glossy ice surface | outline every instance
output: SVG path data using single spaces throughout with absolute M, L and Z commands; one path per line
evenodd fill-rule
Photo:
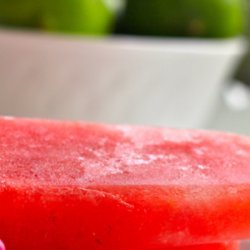
M 92 249 L 122 250 L 142 247 L 146 249 L 198 244 L 239 239 L 250 236 L 250 139 L 221 133 L 187 130 L 103 125 L 66 122 L 42 121 L 2 118 L 0 122 L 0 233 L 10 250 L 21 249 L 65 249 L 69 250 Z

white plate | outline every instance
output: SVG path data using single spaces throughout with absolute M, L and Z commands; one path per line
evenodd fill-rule
M 245 49 L 245 40 L 240 38 L 224 40 L 155 39 L 126 37 L 100 39 L 76 37 L 72 37 L 1 30 L 0 35 L 0 114 L 5 115 L 67 119 L 76 119 L 116 123 L 122 123 L 153 124 L 180 127 L 200 127 L 204 125 L 223 82 L 232 74 Z

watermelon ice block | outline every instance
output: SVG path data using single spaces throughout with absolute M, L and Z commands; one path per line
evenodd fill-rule
M 140 127 L 102 125 L 77 122 L 63 122 L 6 118 L 0 118 L 0 235 L 6 244 L 8 250 L 25 249 L 58 249 L 77 250 L 88 249 L 127 250 L 164 249 L 186 245 L 208 244 L 250 237 L 250 139 L 234 135 L 216 132 Z

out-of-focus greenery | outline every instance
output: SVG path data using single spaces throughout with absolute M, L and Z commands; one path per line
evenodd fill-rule
M 223 38 L 236 36 L 242 32 L 244 25 L 245 17 L 244 8 L 244 0 L 59 0 L 0 0 L 0 25 L 12 27 L 35 28 L 42 30 L 69 33 L 98 35 L 112 33 L 116 20 L 119 33 L 127 34 L 161 36 L 208 37 L 219 38 Z M 117 21 L 117 18 L 120 8 L 126 2 L 124 10 Z

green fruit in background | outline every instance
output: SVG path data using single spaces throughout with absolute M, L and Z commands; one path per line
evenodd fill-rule
M 59 0 L 43 0 L 43 11 L 42 20 L 41 24 L 44 29 L 50 31 L 58 31 L 70 33 L 88 34 L 93 35 L 104 34 L 110 32 L 113 26 L 118 8 L 120 3 L 121 4 L 123 0 Z
M 208 37 L 231 37 L 240 34 L 244 28 L 245 17 L 243 0 L 127 0 L 127 5 L 124 13 L 119 23 L 118 31 L 125 33 L 142 35 L 165 36 L 185 36 Z
M 39 5 L 38 0 L 0 0 L 0 24 L 10 26 L 16 26 L 33 27 L 37 25 L 38 23 L 38 19 Z

